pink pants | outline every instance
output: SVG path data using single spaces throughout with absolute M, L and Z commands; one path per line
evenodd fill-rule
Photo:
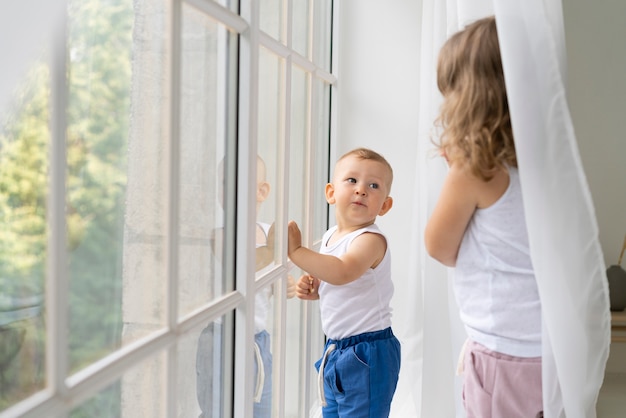
M 542 390 L 541 357 L 529 358 L 515 357 L 492 351 L 474 341 L 468 341 L 465 351 L 463 398 L 468 418 L 536 418 L 542 416 Z

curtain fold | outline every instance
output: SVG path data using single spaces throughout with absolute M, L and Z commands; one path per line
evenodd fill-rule
M 610 342 L 610 318 L 607 280 L 593 203 L 582 165 L 567 102 L 565 83 L 565 51 L 561 3 L 556 0 L 529 0 L 522 2 L 495 0 L 494 4 L 517 151 L 532 258 L 542 302 L 544 411 L 546 417 L 596 417 L 595 406 L 603 378 Z

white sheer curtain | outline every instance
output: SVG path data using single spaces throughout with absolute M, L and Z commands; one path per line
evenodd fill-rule
M 565 61 L 562 11 L 560 0 L 530 0 L 519 2 L 498 0 L 494 2 L 519 161 L 521 183 L 524 195 L 532 258 L 542 299 L 544 378 L 544 403 L 547 417 L 594 417 L 598 392 L 603 380 L 610 341 L 610 314 L 604 261 L 598 239 L 598 230 L 593 204 L 582 167 L 567 103 L 565 87 Z
M 565 94 L 565 51 L 561 0 L 531 0 L 516 2 L 501 0 L 448 1 L 424 0 L 418 22 L 421 28 L 419 136 L 414 213 L 411 242 L 412 250 L 417 256 L 408 267 L 407 283 L 402 283 L 401 303 L 413 302 L 406 318 L 397 318 L 396 322 L 408 321 L 411 325 L 401 328 L 403 345 L 403 367 L 391 415 L 395 417 L 464 417 L 460 394 L 461 380 L 454 377 L 455 362 L 466 334 L 459 322 L 457 308 L 450 290 L 450 272 L 426 256 L 423 244 L 423 228 L 437 198 L 446 169 L 441 159 L 431 158 L 431 128 L 441 100 L 435 84 L 436 59 L 440 47 L 447 37 L 475 19 L 492 14 L 496 15 L 515 135 L 533 260 L 543 305 L 544 331 L 544 404 L 546 417 L 595 417 L 595 404 L 603 379 L 610 341 L 610 319 L 605 271 L 593 206 L 580 159 Z

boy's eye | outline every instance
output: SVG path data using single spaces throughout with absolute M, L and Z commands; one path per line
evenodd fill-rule
M 379 187 L 380 186 L 376 183 L 372 183 L 368 186 L 373 189 L 378 189 Z
M 356 179 L 354 178 L 349 178 L 348 177 L 347 182 L 352 183 L 356 183 Z

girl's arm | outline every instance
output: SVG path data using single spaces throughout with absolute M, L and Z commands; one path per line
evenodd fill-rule
M 386 240 L 382 235 L 375 233 L 363 233 L 353 240 L 347 252 L 339 257 L 319 253 L 301 246 L 301 239 L 300 232 L 295 222 L 291 221 L 288 228 L 289 235 L 288 252 L 289 258 L 299 267 L 314 277 L 334 285 L 341 285 L 349 283 L 361 277 L 368 269 L 376 266 L 383 259 L 386 249 Z
M 430 256 L 447 266 L 454 267 L 456 263 L 459 248 L 467 226 L 478 204 L 479 195 L 485 183 L 470 173 L 469 169 L 462 167 L 458 163 L 451 166 L 445 180 L 438 200 L 425 229 L 425 243 L 426 249 Z

